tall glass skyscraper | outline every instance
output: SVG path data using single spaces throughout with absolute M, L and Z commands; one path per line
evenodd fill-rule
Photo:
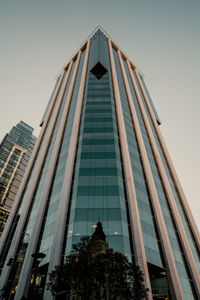
M 200 286 L 199 275 L 200 267 L 199 254 L 200 237 L 159 129 L 160 121 L 144 82 L 143 77 L 136 67 L 102 29 L 98 28 L 64 67 L 59 76 L 41 123 L 41 131 L 13 209 L 1 241 L 1 265 L 2 271 L 0 283 L 2 298 L 20 300 L 23 296 L 31 299 L 32 293 L 38 293 L 38 298 L 49 300 L 54 298 L 45 287 L 48 275 L 56 265 L 62 264 L 65 256 L 71 251 L 73 244 L 78 242 L 82 236 L 91 235 L 98 220 L 102 222 L 107 241 L 110 247 L 125 254 L 128 258 L 138 264 L 143 272 L 146 286 L 150 289 L 147 299 L 200 299 Z M 37 277 L 31 285 L 31 279 L 33 272 Z
M 33 128 L 21 120 L 16 126 L 14 126 L 8 134 L 6 134 L 4 138 L 0 144 L 0 236 L 2 232 L 9 213 L 12 207 L 18 189 L 31 154 L 35 143 L 37 138 L 33 134 Z

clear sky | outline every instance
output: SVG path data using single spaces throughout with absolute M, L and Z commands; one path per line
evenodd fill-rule
M 187 198 L 199 228 L 200 228 L 200 133 L 200 98 L 199 94 L 200 78 L 200 0 L 100 0 L 0 0 L 0 124 L 0 140 L 17 123 L 22 120 L 35 128 L 35 135 L 39 134 L 39 123 L 51 93 L 57 74 L 93 30 L 100 24 L 107 32 L 144 73 L 146 83 L 162 122 L 161 129 Z

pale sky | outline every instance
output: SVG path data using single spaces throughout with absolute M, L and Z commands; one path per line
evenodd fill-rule
M 196 221 L 200 229 L 200 182 L 199 178 L 200 168 L 200 120 L 199 116 L 200 108 L 199 90 L 200 82 L 200 0 L 83 0 L 0 0 L 0 99 L 1 103 L 0 132 L 0 141 L 9 130 L 21 120 L 35 128 L 35 136 L 39 133 L 39 123 L 54 85 L 56 76 L 65 64 L 84 41 L 98 25 L 102 26 L 124 51 L 131 60 L 141 69 L 145 76 L 145 81 L 162 122 L 161 130 Z

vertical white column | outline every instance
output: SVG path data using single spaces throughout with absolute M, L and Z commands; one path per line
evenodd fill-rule
M 188 219 L 190 227 L 195 238 L 195 241 L 197 244 L 198 249 L 200 249 L 200 235 L 196 223 L 192 214 L 186 198 L 183 190 L 179 180 L 175 169 L 172 162 L 168 151 L 164 141 L 157 122 L 154 116 L 154 114 L 150 104 L 144 88 L 137 70 L 135 70 L 136 75 L 146 104 L 151 118 L 157 135 L 159 141 L 165 157 L 171 174 L 175 185 L 181 200 L 184 208 L 184 212 Z
M 169 205 L 173 215 L 173 217 L 178 233 L 184 252 L 188 265 L 191 271 L 191 275 L 195 285 L 197 294 L 200 299 L 200 277 L 194 259 L 188 240 L 183 226 L 182 221 L 177 208 L 166 173 L 160 155 L 159 151 L 157 147 L 151 127 L 148 121 L 148 118 L 142 102 L 138 97 L 138 101 L 145 126 L 147 130 L 147 134 L 148 134 L 152 149 L 156 162 L 162 181 L 167 197 Z M 132 75 L 132 79 L 136 87 L 136 83 L 135 80 Z M 136 73 L 137 75 L 137 70 Z
M 76 155 L 76 151 L 78 140 L 82 108 L 84 97 L 85 84 L 87 72 L 88 63 L 90 46 L 90 38 L 87 42 L 86 50 L 81 79 L 78 96 L 76 107 L 75 115 L 72 129 L 67 161 L 65 170 L 64 179 L 64 183 L 62 189 L 57 221 L 53 244 L 51 249 L 51 253 L 48 271 L 49 274 L 55 267 L 55 266 L 60 264 L 62 255 L 63 245 L 65 235 L 67 216 L 69 204 L 71 187 L 72 179 L 73 175 L 74 163 Z M 48 300 L 54 299 L 53 295 L 51 294 L 49 290 L 45 290 L 43 299 Z
M 37 247 L 38 241 L 44 218 L 46 208 L 48 204 L 48 197 L 52 183 L 53 178 L 57 160 L 59 151 L 61 145 L 64 129 L 68 114 L 71 102 L 71 98 L 74 86 L 80 60 L 81 52 L 79 52 L 76 63 L 72 78 L 66 99 L 58 131 L 48 168 L 47 175 L 44 183 L 43 190 L 41 195 L 40 200 L 38 211 L 36 218 L 37 221 L 33 230 L 30 242 L 29 243 L 26 255 L 22 269 L 21 274 L 19 281 L 16 297 L 17 298 L 21 299 L 22 296 L 27 296 L 30 283 L 33 260 L 30 256 L 37 251 Z M 65 80 L 65 84 L 62 87 L 61 94 L 60 94 L 62 101 L 64 96 L 70 75 L 73 63 L 72 60 L 67 71 L 68 72 Z
M 151 290 L 150 280 L 148 270 L 147 262 L 144 245 L 141 226 L 140 219 L 135 190 L 130 158 L 126 133 L 121 103 L 116 71 L 112 49 L 112 46 L 110 38 L 108 38 L 108 42 L 110 59 L 113 85 L 115 104 L 117 116 L 118 127 L 120 140 L 120 144 L 124 169 L 125 182 L 129 208 L 132 237 L 134 249 L 135 258 L 136 262 L 140 267 L 144 275 L 146 286 Z M 152 294 L 150 291 L 148 294 L 148 300 L 152 299 Z
M 175 299 L 184 299 L 181 286 L 174 259 L 164 220 L 154 181 L 149 162 L 143 139 L 141 130 L 133 100 L 131 92 L 125 70 L 123 62 L 120 51 L 118 49 L 118 54 L 123 78 L 128 100 L 130 111 L 135 132 L 137 140 L 140 153 L 148 188 L 150 194 L 151 202 L 153 209 L 158 232 L 159 234 L 159 239 L 161 240 L 161 244 L 166 263 L 167 266 L 170 271 L 170 277 L 172 285 L 169 286 Z M 140 96 L 136 89 L 136 97 L 139 98 Z M 125 61 L 128 62 L 128 60 Z
M 43 163 L 45 159 L 49 144 L 51 140 L 51 136 L 53 131 L 61 103 L 61 101 L 58 101 L 55 108 L 54 115 L 52 116 L 50 125 L 49 125 L 45 144 L 44 144 L 38 160 L 35 175 L 33 179 L 32 178 L 32 183 L 30 188 L 28 200 L 24 205 L 23 214 L 21 214 L 15 233 L 13 237 L 11 245 L 9 249 L 7 257 L 1 276 L 0 286 L 0 290 L 6 286 L 12 266 L 7 266 L 8 260 L 9 262 L 10 257 L 15 257 L 19 244 L 21 240 L 21 237 L 30 207 L 32 203 L 32 198 L 34 194 L 40 174 L 42 167 Z M 36 160 L 36 156 L 39 150 L 39 146 L 41 145 L 42 139 L 44 135 L 44 131 L 46 128 L 47 124 L 50 119 L 51 113 L 56 100 L 61 83 L 65 74 L 64 70 L 60 79 L 60 83 L 57 88 L 55 92 L 54 98 L 51 105 L 48 113 L 47 118 L 44 123 L 44 128 L 41 133 L 39 138 L 39 142 L 36 144 L 36 148 L 33 154 L 33 156 Z M 20 188 L 17 201 L 21 201 L 21 197 L 23 197 L 23 190 L 24 190 L 34 163 L 33 158 L 32 158 L 28 168 L 28 175 L 26 172 L 26 182 L 22 181 L 23 188 Z M 18 205 L 15 209 L 17 210 Z M 13 218 L 14 220 L 14 215 Z
M 0 249 L 0 253 L 1 255 L 5 243 L 9 233 L 10 227 L 12 224 L 19 206 L 20 205 L 22 196 L 32 170 L 35 161 L 41 145 L 48 123 L 50 119 L 51 113 L 55 104 L 60 87 L 64 76 L 64 71 L 63 73 L 59 78 L 59 82 L 54 93 L 52 100 L 41 130 L 35 146 L 34 147 L 31 157 L 25 172 L 21 183 L 14 201 L 12 209 L 10 213 L 3 232 L 1 238 Z

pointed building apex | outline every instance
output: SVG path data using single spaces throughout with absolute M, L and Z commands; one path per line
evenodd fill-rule
M 58 73 L 57 78 L 58 79 L 64 68 L 65 70 L 68 64 L 69 66 L 69 62 L 77 55 L 78 51 L 80 51 L 86 44 L 88 40 L 89 39 L 93 40 L 97 37 L 100 36 L 105 38 L 103 39 L 107 39 L 109 38 L 112 42 L 112 43 L 115 47 L 115 48 L 120 50 L 124 57 L 125 57 L 131 62 L 132 66 L 138 70 L 140 76 L 143 78 L 144 76 L 143 72 L 137 67 L 135 63 L 130 60 L 123 50 L 121 50 L 117 43 L 114 40 L 99 24 L 92 32 L 84 42 L 77 50 L 70 60 L 63 66 L 62 70 Z
M 103 34 L 107 39 L 109 37 L 108 33 L 100 26 L 97 26 L 91 34 L 90 37 L 91 38 L 95 37 L 97 34 Z

